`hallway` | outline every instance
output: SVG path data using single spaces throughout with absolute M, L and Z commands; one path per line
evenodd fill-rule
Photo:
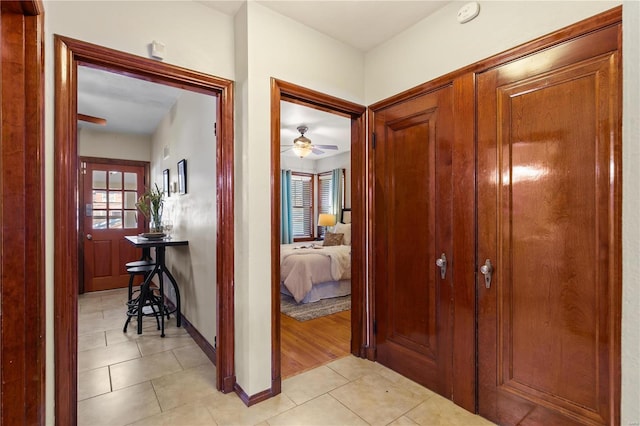
M 165 338 L 161 339 L 153 321 L 146 318 L 142 335 L 137 335 L 133 326 L 126 334 L 122 333 L 123 307 L 126 291 L 121 289 L 84 294 L 79 297 L 78 364 L 78 425 L 154 425 L 165 424 L 190 426 L 201 425 L 359 425 L 377 424 L 412 425 L 491 425 L 488 421 L 469 413 L 423 387 L 376 363 L 348 356 L 283 381 L 281 395 L 247 408 L 235 393 L 223 394 L 215 390 L 215 368 L 183 328 L 176 328 L 173 318 L 168 324 Z

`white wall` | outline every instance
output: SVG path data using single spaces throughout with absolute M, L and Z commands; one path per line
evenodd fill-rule
M 624 2 L 623 7 L 623 221 L 623 296 L 622 319 L 622 403 L 621 424 L 625 425 L 640 424 L 640 260 L 640 188 L 640 125 L 640 2 L 633 0 Z
M 372 50 L 366 54 L 365 77 L 366 103 L 370 104 L 450 72 L 531 40 L 620 4 L 620 2 L 598 1 L 480 1 L 480 13 L 477 18 L 465 24 L 459 24 L 456 20 L 456 12 L 467 0 L 452 2 L 399 35 Z
M 369 104 L 515 46 L 619 5 L 622 2 L 592 1 L 546 2 L 504 1 L 481 1 L 481 13 L 475 20 L 463 25 L 457 23 L 454 16 L 463 2 L 452 3 L 366 55 L 366 99 Z M 637 1 L 625 1 L 623 7 L 623 46 L 624 58 L 623 75 L 624 91 L 623 126 L 623 304 L 622 339 L 622 424 L 637 424 L 640 420 L 640 334 L 638 326 L 640 319 L 640 222 L 637 213 L 640 209 L 640 193 L 637 183 L 640 179 L 640 159 L 639 104 L 638 95 L 640 91 L 639 79 L 640 47 L 639 23 L 640 5 Z
M 271 236 L 270 226 L 265 226 L 265 217 L 269 217 L 271 202 L 270 118 L 270 78 L 273 77 L 358 103 L 364 101 L 363 68 L 363 56 L 360 52 L 276 13 L 255 2 L 247 2 L 236 17 L 237 63 L 236 74 L 238 107 L 236 117 L 236 245 L 235 249 L 236 351 L 236 374 L 238 383 L 249 396 L 271 387 L 271 323 L 264 320 L 271 317 L 270 258 Z
M 306 173 L 317 173 L 317 160 L 303 159 L 296 157 L 285 156 L 281 156 L 281 161 L 280 165 L 282 170 L 289 170 L 301 172 Z
M 195 2 L 173 1 L 114 2 L 110 1 L 44 1 L 45 13 L 45 159 L 46 299 L 46 338 L 48 343 L 46 358 L 46 410 L 47 424 L 53 424 L 54 408 L 53 308 L 53 246 L 55 230 L 53 226 L 53 159 L 54 133 L 53 129 L 54 105 L 54 61 L 53 34 L 63 35 L 149 58 L 148 45 L 154 40 L 165 42 L 167 55 L 164 62 L 234 80 L 233 18 Z
M 131 160 L 142 161 L 151 161 L 151 137 L 144 135 L 139 135 L 98 131 L 88 128 L 78 129 L 78 152 L 80 156 Z
M 178 184 L 177 162 L 186 158 L 187 172 L 187 194 L 172 193 L 165 198 L 163 218 L 172 220 L 174 227 L 172 234 L 174 238 L 186 239 L 190 244 L 186 247 L 168 247 L 166 253 L 167 264 L 178 284 L 182 303 L 182 312 L 212 346 L 216 335 L 216 235 L 217 231 L 216 188 L 216 140 L 213 130 L 216 119 L 216 97 L 185 91 L 168 114 L 159 124 L 153 137 L 151 173 L 151 182 L 162 188 L 163 170 L 169 169 L 170 182 Z M 169 285 L 170 298 L 175 301 L 175 297 Z M 165 147 L 168 147 L 169 156 L 164 157 Z

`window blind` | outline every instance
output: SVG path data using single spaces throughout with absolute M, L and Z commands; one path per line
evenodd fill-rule
M 292 176 L 291 188 L 292 212 L 293 230 L 294 238 L 313 238 L 313 176 L 305 174 L 298 174 L 294 172 Z
M 318 183 L 318 190 L 319 194 L 318 199 L 318 207 L 319 213 L 332 213 L 332 176 L 330 173 L 326 174 L 327 173 L 318 175 L 319 180 Z

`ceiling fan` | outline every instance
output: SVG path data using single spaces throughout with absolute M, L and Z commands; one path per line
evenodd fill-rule
M 325 153 L 321 150 L 319 148 L 330 150 L 336 150 L 339 148 L 335 145 L 316 145 L 312 144 L 311 140 L 303 135 L 309 130 L 307 126 L 302 125 L 297 127 L 297 129 L 301 135 L 294 140 L 292 145 L 282 145 L 288 147 L 280 152 L 284 152 L 290 149 L 299 157 L 303 158 L 312 153 L 317 155 Z

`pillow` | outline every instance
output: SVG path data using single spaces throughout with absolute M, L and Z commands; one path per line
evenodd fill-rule
M 351 245 L 351 223 L 346 224 L 344 223 L 337 223 L 334 228 L 334 232 L 336 233 L 340 233 L 344 234 L 343 243 L 345 245 Z
M 327 247 L 328 246 L 335 246 L 342 245 L 342 243 L 344 235 L 341 233 L 332 233 L 326 232 L 325 235 L 323 246 Z

